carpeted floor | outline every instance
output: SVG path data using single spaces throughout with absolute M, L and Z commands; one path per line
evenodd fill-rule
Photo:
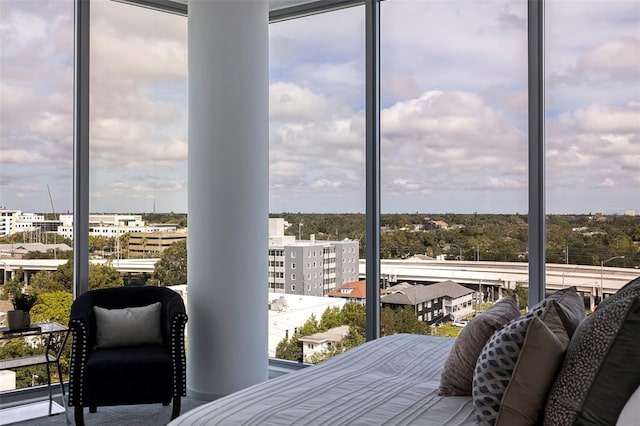
M 86 426 L 101 425 L 136 426 L 158 426 L 165 425 L 170 421 L 172 406 L 163 406 L 160 404 L 151 404 L 147 405 L 118 406 L 112 407 L 98 407 L 97 413 L 89 413 L 88 407 L 84 409 L 84 418 Z M 61 426 L 66 426 L 67 424 L 64 413 L 16 423 L 12 425 Z M 182 405 L 181 414 L 206 402 L 189 398 L 182 398 Z M 67 410 L 69 420 L 71 425 L 75 424 L 73 419 L 74 415 L 74 408 L 70 406 Z

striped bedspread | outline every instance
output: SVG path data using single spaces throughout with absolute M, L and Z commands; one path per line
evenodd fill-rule
M 400 334 L 372 341 L 317 365 L 264 382 L 204 405 L 185 413 L 170 423 L 169 426 L 223 425 L 257 425 L 425 425 L 476 425 L 471 397 L 441 397 L 437 394 L 441 370 L 454 340 L 445 338 L 418 335 Z

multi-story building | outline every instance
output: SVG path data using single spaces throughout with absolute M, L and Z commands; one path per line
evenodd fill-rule
M 408 306 L 414 310 L 418 319 L 430 325 L 437 324 L 452 320 L 457 321 L 471 314 L 473 310 L 473 290 L 449 280 L 427 285 L 414 285 L 407 283 L 401 283 L 387 289 L 388 294 L 380 298 L 383 307 L 390 307 L 394 309 Z
M 186 241 L 187 237 L 187 233 L 152 232 L 138 232 L 130 235 L 128 249 L 130 255 L 140 254 L 141 255 L 159 255 L 170 246 L 175 243 L 181 241 Z
M 62 224 L 59 220 L 46 220 L 44 216 L 33 213 L 23 213 L 18 210 L 12 210 L 0 209 L 0 235 L 9 235 L 22 232 L 57 232 L 58 227 Z M 41 237 L 37 240 L 40 241 Z
M 316 240 L 313 234 L 309 240 L 296 240 L 294 236 L 284 236 L 284 218 L 270 219 L 269 231 L 279 233 L 269 236 L 268 269 L 268 281 L 270 291 L 284 293 L 305 295 L 324 296 L 338 285 L 358 281 L 359 277 L 358 265 L 359 259 L 359 242 L 352 240 L 335 241 L 321 240 Z
M 108 214 L 110 215 L 89 215 L 89 235 L 94 236 L 117 237 L 126 233 L 137 233 L 145 231 L 145 223 L 140 215 Z M 60 215 L 60 220 L 62 224 L 58 229 L 58 233 L 68 238 L 73 238 L 73 215 Z
M 11 235 L 14 231 L 14 224 L 21 212 L 17 210 L 0 209 L 0 236 Z

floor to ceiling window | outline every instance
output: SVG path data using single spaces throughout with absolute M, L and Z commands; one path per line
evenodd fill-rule
M 73 137 L 73 1 L 67 0 L 57 2 L 35 1 L 1 1 L 0 6 L 0 116 L 1 120 L 0 133 L 0 208 L 48 215 L 69 211 L 72 205 Z
M 546 170 L 548 263 L 547 272 L 550 282 L 577 285 L 591 290 L 591 303 L 597 303 L 604 291 L 605 296 L 615 291 L 615 267 L 636 268 L 640 266 L 640 255 L 637 249 L 637 233 L 640 226 L 640 58 L 640 4 L 628 1 L 584 1 L 578 2 L 551 0 L 546 2 L 545 11 Z M 600 273 L 584 275 L 582 265 L 601 267 Z M 562 271 L 557 270 L 557 263 L 566 265 Z
M 420 300 L 420 285 L 446 280 L 438 278 L 437 268 L 452 268 L 448 279 L 475 289 L 474 309 L 501 296 L 500 286 L 513 290 L 527 284 L 527 5 L 525 1 L 459 1 L 459 2 L 389 0 L 381 3 L 381 274 L 386 286 L 404 293 L 404 301 L 398 295 L 390 306 L 404 302 L 428 326 L 442 324 L 450 315 L 459 321 L 473 311 L 463 303 L 459 309 L 444 306 L 436 300 Z M 402 285 L 403 278 L 411 275 L 406 259 L 419 263 L 425 271 L 422 279 L 404 279 L 410 286 L 404 289 L 393 286 Z M 477 280 L 472 272 L 481 263 L 501 270 L 501 274 L 482 274 L 488 278 Z M 509 273 L 517 267 L 521 274 Z M 383 307 L 389 297 L 382 296 Z
M 314 362 L 320 360 L 333 343 L 316 344 L 304 340 L 310 336 L 341 326 L 340 333 L 347 335 L 350 323 L 338 319 L 347 299 L 338 297 L 327 297 L 344 285 L 359 285 L 359 258 L 363 257 L 364 227 L 364 7 L 355 7 L 272 24 L 269 28 L 270 48 L 270 133 L 269 138 L 270 190 L 269 194 L 270 230 L 268 283 L 270 299 L 269 356 Z M 336 314 L 333 321 L 322 315 L 327 311 Z M 357 309 L 364 316 L 364 309 L 361 303 Z
M 91 8 L 90 153 L 90 251 L 93 257 L 117 258 L 160 258 L 171 242 L 186 239 L 187 181 L 187 21 L 185 17 L 111 1 L 93 3 Z M 162 285 L 183 283 L 158 281 Z M 137 278 L 144 282 L 149 276 Z
M 62 265 L 71 254 L 69 239 L 56 234 L 59 214 L 72 211 L 73 187 L 73 22 L 74 10 L 72 0 L 48 1 L 0 1 L 0 242 L 3 265 L 0 274 L 0 298 L 2 305 L 2 326 L 7 326 L 5 311 L 14 309 L 10 301 L 18 291 L 42 295 L 31 313 L 31 321 L 36 323 L 51 320 L 66 324 L 66 316 L 53 313 L 44 302 L 55 300 L 69 307 L 71 295 L 56 296 L 51 280 L 52 272 L 28 268 L 29 259 L 50 259 L 33 261 Z M 45 366 L 31 366 L 3 372 L 0 391 L 33 387 L 48 383 Z M 0 345 L 0 359 L 9 359 L 43 352 L 45 348 L 37 344 L 29 344 L 23 339 L 4 339 Z M 66 360 L 62 360 L 63 377 L 66 373 Z M 25 269 L 20 268 L 19 262 L 25 262 Z

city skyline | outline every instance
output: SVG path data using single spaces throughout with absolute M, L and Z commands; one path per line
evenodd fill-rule
M 381 112 L 382 212 L 527 213 L 527 81 L 526 2 L 495 1 L 425 2 L 390 0 L 382 3 L 382 108 Z M 552 213 L 622 213 L 640 209 L 640 3 L 632 1 L 582 1 L 547 1 L 546 13 L 546 104 L 547 212 Z M 187 19 L 114 2 L 92 2 L 91 201 L 91 212 L 187 212 Z M 364 209 L 364 15 L 362 6 L 270 25 L 270 133 L 264 142 L 270 144 L 270 212 L 362 213 Z M 29 212 L 60 213 L 72 210 L 73 1 L 0 1 L 0 139 L 0 206 Z

